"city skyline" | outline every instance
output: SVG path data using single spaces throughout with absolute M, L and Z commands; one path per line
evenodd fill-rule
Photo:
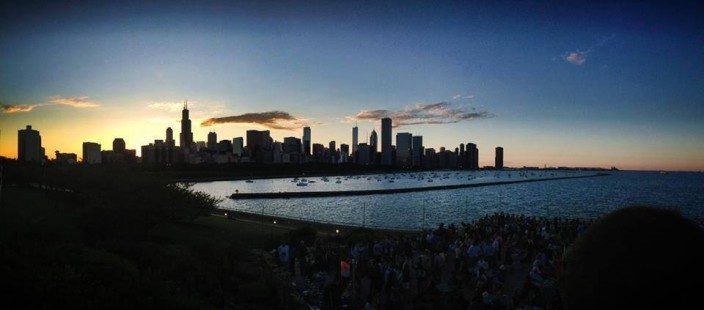
M 207 141 L 193 141 L 188 101 L 184 101 L 181 113 L 181 128 L 178 146 L 173 137 L 174 133 L 171 127 L 165 128 L 165 139 L 159 139 L 135 149 L 128 149 L 125 139 L 117 137 L 112 141 L 112 150 L 102 150 L 102 144 L 88 141 L 82 143 L 82 158 L 75 153 L 55 151 L 55 162 L 61 164 L 74 164 L 80 162 L 85 164 L 114 163 L 134 163 L 166 165 L 188 163 L 193 164 L 216 163 L 288 163 L 299 164 L 313 162 L 333 164 L 346 163 L 354 163 L 360 165 L 391 165 L 406 168 L 414 167 L 435 168 L 479 169 L 477 153 L 466 153 L 462 142 L 452 152 L 452 147 L 426 148 L 423 144 L 421 136 L 406 132 L 396 133 L 396 144 L 394 145 L 391 131 L 392 119 L 387 117 L 380 119 L 384 144 L 383 151 L 377 154 L 377 140 L 375 130 L 370 134 L 369 143 L 358 144 L 358 128 L 356 124 L 352 129 L 352 153 L 349 144 L 340 143 L 338 149 L 336 140 L 329 141 L 327 149 L 323 144 L 313 143 L 313 151 L 311 155 L 310 148 L 312 134 L 311 127 L 304 127 L 300 138 L 293 136 L 285 137 L 282 142 L 272 139 L 269 130 L 247 130 L 245 148 L 244 137 L 236 137 L 219 140 L 215 131 L 208 131 Z M 18 131 L 18 161 L 40 163 L 46 156 L 39 131 L 33 130 L 30 124 L 26 128 Z M 361 145 L 365 149 L 361 151 L 356 150 Z M 499 169 L 503 169 L 503 165 L 495 165 Z
M 82 142 L 91 141 L 108 147 L 116 137 L 124 138 L 130 150 L 163 138 L 164 128 L 181 129 L 178 116 L 183 99 L 190 99 L 193 141 L 204 141 L 211 130 L 224 138 L 245 137 L 247 129 L 270 130 L 275 141 L 290 136 L 300 137 L 301 128 L 308 125 L 313 131 L 312 143 L 352 144 L 350 129 L 357 124 L 362 144 L 374 128 L 383 137 L 378 119 L 387 115 L 395 120 L 392 131 L 423 135 L 426 148 L 450 148 L 472 141 L 480 151 L 480 166 L 494 165 L 487 151 L 501 145 L 510 151 L 505 166 L 596 166 L 640 170 L 704 170 L 704 59 L 692 55 L 704 55 L 702 11 L 692 4 L 568 4 L 538 8 L 534 5 L 396 4 L 359 9 L 349 5 L 314 3 L 308 8 L 284 5 L 233 4 L 149 6 L 114 4 L 99 6 L 86 3 L 74 6 L 58 4 L 46 7 L 6 6 L 0 22 L 1 79 L 0 84 L 0 156 L 17 157 L 17 131 L 28 125 L 41 132 L 46 154 L 52 158 L 56 152 L 81 154 Z

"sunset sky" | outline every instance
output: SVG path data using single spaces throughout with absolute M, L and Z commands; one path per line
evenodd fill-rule
M 71 4 L 2 2 L 0 10 L 0 156 L 17 156 L 17 131 L 29 124 L 39 131 L 48 156 L 52 157 L 55 150 L 80 154 L 82 141 L 98 142 L 108 150 L 114 137 L 123 137 L 131 150 L 164 137 L 166 127 L 172 127 L 178 142 L 181 103 L 188 98 L 196 141 L 206 140 L 208 131 L 216 131 L 220 140 L 245 135 L 246 129 L 271 129 L 275 140 L 302 135 L 301 125 L 311 125 L 313 143 L 351 143 L 351 129 L 357 121 L 362 143 L 372 129 L 381 127 L 377 117 L 391 116 L 399 125 L 393 133 L 404 132 L 422 135 L 426 147 L 455 149 L 460 143 L 475 142 L 480 150 L 480 165 L 493 164 L 494 146 L 504 146 L 506 166 L 616 166 L 623 169 L 673 170 L 704 170 L 704 6 L 701 1 L 675 4 L 597 4 L 586 1 L 557 4 L 469 4 L 462 2 L 432 3 L 390 2 L 373 6 L 347 2 L 242 3 L 181 1 L 176 4 L 154 1 L 123 1 L 98 5 L 78 1 Z M 223 121 L 202 122 L 211 118 L 228 118 Z

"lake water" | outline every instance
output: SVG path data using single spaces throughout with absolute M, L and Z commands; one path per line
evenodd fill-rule
M 495 212 L 504 212 L 540 216 L 554 216 L 574 218 L 593 218 L 616 209 L 632 205 L 646 205 L 660 207 L 676 207 L 686 216 L 694 218 L 704 218 L 704 173 L 609 172 L 609 176 L 589 178 L 569 179 L 445 190 L 373 195 L 311 198 L 236 200 L 227 198 L 231 193 L 260 192 L 320 191 L 377 189 L 433 186 L 570 176 L 593 175 L 595 172 L 556 171 L 552 172 L 538 171 L 519 172 L 513 171 L 492 172 L 440 171 L 420 173 L 327 177 L 327 182 L 321 177 L 307 178 L 307 186 L 297 186 L 303 179 L 258 179 L 251 182 L 235 181 L 198 182 L 192 188 L 224 199 L 220 204 L 221 208 L 252 213 L 330 223 L 381 228 L 414 229 L 434 226 L 438 224 L 473 220 Z

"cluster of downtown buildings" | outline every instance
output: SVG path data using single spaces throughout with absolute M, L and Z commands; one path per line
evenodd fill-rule
M 423 137 L 406 132 L 396 133 L 396 145 L 392 145 L 392 118 L 381 118 L 381 144 L 376 130 L 372 130 L 367 143 L 359 143 L 358 126 L 352 127 L 352 145 L 340 144 L 338 149 L 336 141 L 330 141 L 327 146 L 317 143 L 312 144 L 312 135 L 310 127 L 304 127 L 302 137 L 285 137 L 282 142 L 272 140 L 269 130 L 247 130 L 246 135 L 246 145 L 243 137 L 218 141 L 216 132 L 208 132 L 207 141 L 194 141 L 187 105 L 185 103 L 182 111 L 181 130 L 177 147 L 171 127 L 166 129 L 165 140 L 157 140 L 147 145 L 141 146 L 141 158 L 136 157 L 136 150 L 126 148 L 126 142 L 121 138 L 114 139 L 112 150 L 101 150 L 101 145 L 93 142 L 83 142 L 82 162 L 86 164 L 111 163 L 137 163 L 157 165 L 192 164 L 254 163 L 267 164 L 284 163 L 297 164 L 310 163 L 376 165 L 438 169 L 479 169 L 479 151 L 475 143 L 460 144 L 453 152 L 442 147 L 438 150 L 423 147 Z M 38 131 L 28 127 L 18 131 L 18 160 L 22 162 L 46 162 L 45 152 L 41 145 L 41 137 Z M 61 153 L 56 151 L 56 163 L 69 164 L 78 162 L 77 155 L 72 153 Z M 503 147 L 495 147 L 495 169 L 503 169 Z

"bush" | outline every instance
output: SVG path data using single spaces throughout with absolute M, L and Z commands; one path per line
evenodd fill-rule
M 704 232 L 694 223 L 683 218 L 679 213 L 669 210 L 639 207 L 620 209 L 604 217 L 593 224 L 584 235 L 577 239 L 572 252 L 567 256 L 563 287 L 565 306 L 572 309 L 619 308 L 650 308 L 663 305 L 667 308 L 682 308 L 699 303 L 700 283 L 704 275 Z

